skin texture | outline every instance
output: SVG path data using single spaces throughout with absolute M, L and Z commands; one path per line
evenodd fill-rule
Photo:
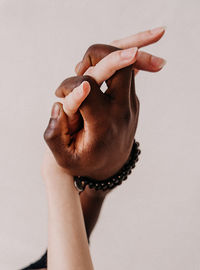
M 83 222 L 83 218 L 80 211 L 80 205 L 78 202 L 77 192 L 73 192 L 75 189 L 72 183 L 72 176 L 67 174 L 66 175 L 66 170 L 58 166 L 51 152 L 45 160 L 43 168 L 43 176 L 47 185 L 49 208 L 49 224 L 48 267 L 50 269 L 60 268 L 78 269 L 76 268 L 85 269 L 93 269 L 84 230 Z M 86 80 L 81 85 L 75 88 L 70 94 L 66 95 L 63 105 L 64 110 L 68 119 L 67 123 L 69 124 L 69 119 L 71 122 L 71 128 L 65 122 L 65 130 L 72 134 L 76 133 L 77 120 L 77 112 L 85 98 L 91 93 L 92 87 Z M 95 66 L 100 69 L 98 73 L 95 77 L 95 68 L 89 69 L 87 74 L 92 74 L 98 83 L 99 85 L 104 79 L 101 73 L 102 69 L 101 70 L 102 63 L 106 62 L 108 57 L 105 57 L 100 63 Z M 56 104 L 57 105 L 53 107 L 51 121 L 55 119 L 56 123 L 62 112 L 60 106 Z M 108 77 L 114 73 L 115 69 L 108 69 Z M 135 49 L 130 51 L 136 55 L 137 51 Z M 83 256 L 79 255 L 77 259 L 75 250 L 76 251 Z M 114 58 L 121 55 L 119 51 L 119 55 L 114 53 Z M 111 56 L 110 60 L 112 60 L 112 53 L 107 55 Z M 98 204 L 100 203 L 96 200 L 93 202 Z M 90 54 L 88 58 L 92 58 Z M 133 82 L 133 78 L 132 76 L 131 82 Z M 132 95 L 131 91 L 128 95 Z M 85 251 L 84 255 L 81 251 Z
M 66 270 L 64 269 L 73 270 L 93 270 L 93 267 L 88 245 L 87 237 L 85 229 L 79 194 L 73 183 L 73 176 L 67 174 L 65 170 L 58 165 L 49 149 L 45 154 L 42 169 L 42 174 L 46 188 L 48 204 L 48 258 L 47 258 L 49 270 Z
M 134 48 L 132 48 L 127 51 L 131 52 L 131 56 L 128 60 L 121 58 L 121 51 L 116 51 L 110 54 L 101 60 L 98 64 L 93 67 L 89 68 L 86 73 L 91 76 L 100 84 L 114 74 L 117 70 L 126 66 L 136 60 L 134 57 L 134 52 L 137 53 L 137 50 Z M 88 239 L 96 222 L 103 202 L 106 194 L 110 191 L 97 191 L 86 188 L 85 192 L 82 192 L 80 196 L 81 198 L 81 202 L 84 215 L 85 223 L 86 228 L 88 237 Z M 90 91 L 90 85 L 86 82 L 78 87 L 74 89 L 71 93 L 64 98 L 62 102 L 63 104 L 63 108 L 65 112 L 68 116 L 68 124 L 70 121 L 70 125 L 74 125 L 75 122 L 78 116 L 77 113 L 82 102 L 86 98 Z
M 165 32 L 165 27 L 160 27 L 142 32 L 120 39 L 111 42 L 110 45 L 114 46 L 121 49 L 127 49 L 133 47 L 141 48 L 150 45 L 159 41 L 163 36 Z M 133 67 L 136 75 L 140 69 L 141 70 L 152 72 L 156 72 L 162 69 L 162 68 L 166 63 L 165 59 L 150 54 L 142 51 L 139 51 L 137 57 L 137 61 L 133 65 Z M 76 66 L 75 70 L 76 74 L 79 74 L 83 72 L 79 71 L 80 67 L 81 69 L 82 62 L 81 60 Z
M 99 213 L 106 194 L 105 192 L 91 190 L 87 188 L 80 196 L 83 213 L 88 237 L 92 231 L 98 218 Z M 164 27 L 160 27 L 153 30 L 150 30 L 133 35 L 132 36 L 114 41 L 110 44 L 123 49 L 133 47 L 138 47 L 140 48 L 148 45 L 158 41 L 163 35 L 165 31 Z M 153 72 L 159 71 L 163 67 L 165 63 L 164 59 L 145 53 L 146 52 L 139 51 L 137 55 L 137 61 L 133 63 L 132 67 L 134 68 L 134 72 L 137 73 L 139 69 L 148 71 Z M 94 61 L 90 62 L 87 58 L 88 50 L 84 58 L 81 62 L 77 64 L 76 69 L 76 73 L 81 77 L 87 69 L 96 63 Z M 77 113 L 76 117 L 75 125 L 82 125 L 82 120 L 81 115 Z M 66 89 L 64 85 L 65 91 L 63 97 L 71 92 L 71 89 L 67 88 Z M 63 87 L 63 83 L 59 88 L 59 89 Z M 68 118 L 68 122 L 72 121 Z M 75 123 L 71 122 L 70 125 Z
M 89 238 L 92 231 L 98 219 L 99 214 L 105 197 L 109 191 L 104 192 L 102 191 L 98 191 L 92 190 L 86 187 L 85 191 L 81 193 L 80 197 L 84 216 L 85 224 L 87 232 L 88 238 Z M 126 38 L 120 39 L 112 42 L 112 44 L 120 48 L 129 48 L 133 46 L 143 47 L 149 45 L 158 41 L 162 37 L 166 30 L 162 27 L 160 27 L 155 29 L 135 34 Z M 162 58 L 148 54 L 144 52 L 139 51 L 137 55 L 137 61 L 136 61 L 138 69 L 137 70 L 134 62 L 133 64 L 134 72 L 136 75 L 141 66 L 143 70 L 151 72 L 155 72 L 160 70 L 165 65 L 166 61 Z M 75 70 L 78 75 L 83 75 L 85 70 L 95 64 L 90 62 L 92 61 L 87 61 L 86 57 L 88 50 L 82 61 L 77 64 Z M 63 92 L 63 96 L 66 96 L 72 91 L 64 87 Z M 80 114 L 75 117 L 80 120 Z M 63 83 L 59 88 L 59 89 L 63 88 Z M 109 62 L 107 62 L 107 66 L 109 66 Z M 80 123 L 78 120 L 76 123 Z M 57 89 L 56 93 L 59 91 Z M 68 119 L 69 122 L 72 121 Z
M 137 125 L 139 109 L 139 102 L 135 92 L 133 66 L 136 70 L 140 69 L 154 72 L 160 70 L 163 66 L 165 62 L 162 58 L 155 57 L 144 52 L 139 52 L 137 59 L 134 64 L 115 73 L 111 78 L 106 81 L 108 88 L 105 94 L 101 93 L 99 82 L 90 77 L 83 74 L 92 66 L 98 65 L 99 61 L 109 54 L 120 49 L 114 46 L 104 45 L 92 45 L 87 51 L 82 61 L 77 65 L 76 70 L 78 76 L 65 80 L 57 90 L 56 95 L 62 98 L 69 94 L 72 90 L 84 81 L 89 81 L 92 90 L 86 99 L 81 105 L 78 113 L 72 122 L 64 113 L 61 104 L 55 104 L 55 108 L 59 106 L 59 115 L 57 119 L 51 119 L 49 125 L 45 131 L 44 138 L 52 151 L 59 165 L 67 169 L 70 174 L 86 176 L 100 180 L 105 179 L 117 172 L 127 160 L 131 150 Z M 122 48 L 129 48 L 133 44 L 139 47 L 142 47 L 157 41 L 162 37 L 165 31 L 163 27 L 143 32 L 124 39 L 114 41 L 111 43 Z M 70 125 L 66 124 L 67 120 Z
M 58 118 L 52 118 L 45 132 L 44 137 L 47 143 L 54 155 L 59 165 L 67 169 L 71 175 L 80 175 L 90 177 L 99 180 L 105 179 L 116 173 L 128 159 L 133 143 L 138 120 L 139 108 L 139 102 L 135 92 L 134 75 L 131 65 L 118 71 L 107 81 L 108 88 L 106 92 L 102 93 L 98 84 L 92 77 L 86 75 L 74 77 L 67 79 L 62 83 L 62 87 L 57 90 L 57 96 L 62 97 L 66 95 L 73 89 L 79 85 L 84 81 L 89 81 L 91 88 L 90 93 L 80 107 L 80 123 L 82 120 L 82 125 L 80 125 L 78 130 L 74 130 L 70 131 L 67 124 L 67 118 L 60 103 L 55 104 L 53 110 L 59 110 Z M 89 48 L 83 61 L 83 65 L 91 60 L 92 65 L 96 65 L 103 57 L 119 49 L 112 46 L 106 45 L 96 45 Z

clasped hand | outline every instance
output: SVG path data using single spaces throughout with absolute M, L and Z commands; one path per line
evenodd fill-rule
M 138 122 L 139 108 L 139 101 L 135 92 L 134 71 L 143 70 L 155 72 L 160 70 L 164 64 L 164 60 L 144 52 L 138 51 L 138 48 L 148 45 L 160 39 L 164 33 L 164 29 L 160 28 L 156 30 L 144 32 L 124 39 L 113 42 L 112 45 L 94 45 L 89 48 L 82 60 L 76 67 L 77 76 L 66 79 L 59 87 L 56 91 L 56 95 L 64 100 L 60 103 L 55 103 L 53 107 L 50 122 L 44 134 L 44 138 L 52 152 L 58 164 L 65 169 L 69 174 L 85 176 L 100 180 L 106 179 L 116 173 L 124 164 L 128 159 L 133 143 Z M 103 93 L 100 87 L 105 80 L 108 89 Z

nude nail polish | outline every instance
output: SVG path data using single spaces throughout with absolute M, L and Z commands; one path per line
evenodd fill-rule
M 154 67 L 159 69 L 163 68 L 166 63 L 166 60 L 165 59 L 153 56 L 151 58 L 151 63 Z
M 150 30 L 153 35 L 159 34 L 165 31 L 166 29 L 166 27 L 158 27 L 156 28 L 155 28 L 151 30 Z

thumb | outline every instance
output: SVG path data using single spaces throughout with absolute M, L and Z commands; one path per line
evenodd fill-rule
M 63 167 L 67 167 L 71 164 L 72 154 L 71 148 L 70 145 L 71 141 L 71 137 L 69 133 L 68 120 L 68 116 L 64 113 L 63 109 L 62 104 L 57 102 L 53 106 L 49 123 L 44 133 L 44 138 L 46 142 L 53 154 L 58 164 Z

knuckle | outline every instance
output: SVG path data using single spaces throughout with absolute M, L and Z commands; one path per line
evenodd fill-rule
M 45 141 L 48 142 L 52 141 L 53 140 L 57 137 L 57 135 L 55 131 L 55 127 L 54 129 L 50 124 L 45 131 L 43 135 Z
M 49 129 L 46 129 L 43 135 L 45 141 L 47 142 L 51 140 L 52 136 L 52 131 L 51 133 Z
M 89 82 L 91 86 L 96 85 L 96 82 L 94 78 L 90 75 L 84 75 L 83 77 L 83 81 L 88 81 Z
M 64 82 L 56 89 L 56 96 L 60 97 L 64 97 L 69 95 L 72 90 L 68 88 L 67 87 Z
M 72 92 L 74 88 L 78 87 L 82 82 L 83 78 L 83 76 L 73 76 L 75 77 L 70 77 L 64 80 L 60 85 L 56 91 L 56 92 L 60 91 L 58 92 L 62 93 L 62 97 L 64 97 L 68 95 Z
M 96 50 L 98 50 L 100 46 L 99 44 L 95 44 L 91 45 L 87 50 L 86 52 L 87 56 L 88 54 L 92 54 L 96 52 Z

